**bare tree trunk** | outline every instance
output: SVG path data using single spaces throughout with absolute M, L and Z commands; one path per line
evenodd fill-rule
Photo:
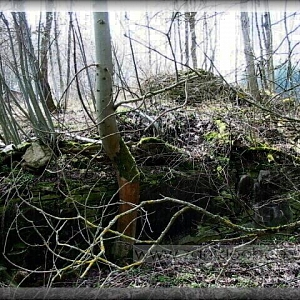
M 269 84 L 268 86 L 270 91 L 273 92 L 275 87 L 274 62 L 273 64 L 273 38 L 272 34 L 271 23 L 270 12 L 265 12 L 264 15 L 264 19 L 265 19 L 264 23 L 265 37 L 265 44 L 267 59 L 267 71 Z
M 62 94 L 64 90 L 64 84 L 63 77 L 61 60 L 61 56 L 59 46 L 59 39 L 58 26 L 58 22 L 59 14 L 56 12 L 54 12 L 54 40 L 56 52 L 57 63 L 58 67 L 59 83 L 59 95 L 63 95 Z
M 50 33 L 52 25 L 53 16 L 53 12 L 46 12 L 46 22 L 41 41 L 41 47 L 40 54 L 41 52 L 40 61 L 40 79 L 42 87 L 42 100 L 45 101 L 48 108 L 50 112 L 52 112 L 56 110 L 56 106 L 54 102 L 52 93 L 50 87 L 48 77 L 48 52 L 50 45 Z
M 240 39 L 239 39 L 240 37 L 237 33 L 235 36 L 235 45 L 236 43 L 235 52 L 235 64 L 234 73 L 235 79 L 235 83 L 238 87 L 238 76 L 239 70 L 238 72 L 239 51 Z M 237 27 L 237 29 L 240 25 L 240 19 L 236 13 L 235 16 L 235 24 Z
M 211 55 L 209 71 L 211 72 L 213 71 L 215 59 L 216 49 L 218 41 L 218 30 L 217 25 L 218 27 L 217 20 L 217 13 L 215 13 L 214 20 L 214 28 L 215 34 L 210 36 L 210 47 Z M 214 36 L 214 43 L 212 40 L 212 36 Z
M 172 20 L 173 18 L 173 23 L 174 23 L 172 27 L 172 33 L 169 33 L 173 36 L 174 48 L 173 46 L 174 50 L 175 55 L 179 54 L 178 53 L 178 45 L 177 38 L 178 38 L 176 29 L 178 16 L 176 16 L 180 13 L 177 12 L 175 13 L 173 13 Z
M 208 41 L 209 37 L 208 36 L 208 28 L 206 12 L 204 12 L 203 15 L 203 47 L 204 59 L 202 64 L 202 68 L 205 70 L 207 70 L 208 66 L 207 65 L 208 61 L 207 56 L 208 58 Z
M 184 13 L 185 19 L 184 17 L 185 23 L 185 64 L 188 65 L 189 63 L 189 13 L 187 12 Z
M 116 120 L 115 111 L 112 94 L 112 78 L 113 72 L 112 55 L 110 31 L 108 13 L 106 12 L 94 12 L 96 56 L 97 67 L 96 74 L 96 92 L 97 116 L 99 124 L 99 130 L 104 149 L 111 160 L 117 172 L 119 187 L 119 198 L 124 203 L 120 205 L 119 213 L 125 212 L 139 203 L 140 187 L 140 175 L 134 159 L 119 133 Z M 117 228 L 119 232 L 130 237 L 135 237 L 137 212 L 125 215 L 118 220 Z M 115 244 L 115 254 L 119 257 L 127 256 L 133 241 L 122 236 L 120 241 Z M 126 241 L 130 245 L 127 247 L 121 243 Z
M 284 25 L 286 37 L 288 50 L 287 55 L 287 66 L 286 81 L 285 88 L 286 90 L 292 88 L 293 88 L 292 73 L 293 73 L 292 66 L 291 57 L 292 59 L 292 52 L 291 41 L 289 35 L 286 12 L 284 12 Z
M 59 98 L 58 87 L 55 67 L 54 64 L 54 52 L 52 47 L 51 46 L 49 50 L 49 54 L 50 66 L 51 66 L 50 70 L 51 76 L 53 87 L 52 92 L 55 96 L 56 100 L 57 99 Z
M 178 38 L 178 42 L 179 46 L 180 56 L 181 69 L 183 69 L 183 51 L 182 47 L 181 34 L 180 17 L 179 13 L 177 16 L 177 22 Z
M 73 18 L 73 12 L 69 12 L 69 21 L 68 32 L 67 51 L 67 59 L 66 57 L 67 62 L 66 67 L 67 68 L 66 73 L 66 85 L 68 85 L 70 80 L 71 74 L 71 54 L 72 40 L 72 36 Z M 65 94 L 61 108 L 63 108 L 64 111 L 66 111 L 68 107 L 68 103 L 69 99 L 70 89 L 68 89 L 65 93 Z
M 30 121 L 36 134 L 36 136 L 46 143 L 51 142 L 55 142 L 55 138 L 54 127 L 48 106 L 47 106 L 45 101 L 41 101 L 41 105 L 38 104 L 38 94 L 41 99 L 43 96 L 43 81 L 40 76 L 41 70 L 36 56 L 31 37 L 31 31 L 28 24 L 25 12 L 17 12 L 19 13 L 12 12 L 12 16 L 15 30 L 16 40 L 13 39 L 7 20 L 4 17 L 3 19 L 8 29 L 12 54 L 14 62 L 12 66 L 21 90 L 22 91 L 28 112 L 27 117 Z M 18 46 L 16 51 L 14 50 L 16 43 Z
M 241 23 L 243 36 L 244 44 L 244 51 L 246 62 L 246 67 L 248 84 L 250 92 L 254 98 L 258 101 L 260 101 L 260 95 L 255 70 L 254 54 L 253 51 L 250 38 L 250 28 L 249 17 L 247 12 L 241 12 Z
M 191 12 L 190 15 L 189 21 L 191 36 L 191 55 L 192 59 L 193 67 L 195 70 L 197 67 L 197 57 L 196 53 L 197 45 L 196 39 L 195 26 L 195 17 L 197 13 L 195 12 Z
M 262 46 L 261 31 L 258 22 L 258 15 L 256 11 L 255 14 L 255 21 L 258 39 L 259 43 L 260 52 L 259 67 L 259 74 L 261 81 L 261 85 L 262 89 L 266 89 L 268 88 L 268 84 L 265 69 L 265 61 L 263 45 Z
M 170 48 L 174 64 L 174 67 L 176 76 L 176 80 L 179 81 L 179 74 L 178 70 L 176 57 L 176 53 L 172 44 L 171 37 L 172 28 L 173 24 L 175 21 L 177 14 L 178 13 L 173 13 L 171 18 L 171 22 L 167 33 L 165 34 L 168 41 L 169 48 Z

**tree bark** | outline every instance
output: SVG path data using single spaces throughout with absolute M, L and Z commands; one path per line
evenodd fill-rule
M 265 12 L 263 17 L 264 17 L 263 27 L 264 29 L 264 40 L 266 52 L 267 69 L 268 81 L 268 87 L 271 93 L 272 92 L 273 92 L 275 88 L 274 68 L 273 57 L 273 39 L 272 34 L 271 23 L 270 12 Z
M 265 64 L 264 49 L 262 44 L 262 40 L 261 36 L 262 34 L 259 26 L 258 19 L 258 14 L 259 13 L 255 12 L 255 21 L 257 33 L 257 37 L 258 37 L 260 51 L 259 66 L 259 75 L 261 82 L 261 87 L 262 89 L 266 89 L 268 88 L 268 84 L 265 69 Z
M 244 44 L 244 51 L 246 62 L 246 69 L 248 80 L 248 84 L 251 95 L 255 98 L 256 101 L 260 101 L 261 97 L 260 96 L 258 84 L 256 76 L 255 67 L 253 48 L 252 48 L 250 36 L 250 28 L 249 17 L 247 12 L 241 12 L 241 23 L 243 36 Z
M 106 12 L 94 12 L 96 56 L 97 65 L 96 76 L 96 92 L 95 92 L 97 108 L 97 120 L 99 123 L 99 130 L 104 149 L 111 160 L 116 170 L 119 184 L 119 198 L 122 203 L 119 209 L 119 213 L 125 212 L 139 203 L 140 175 L 135 160 L 123 140 L 118 130 L 112 94 L 112 80 L 113 72 L 112 55 L 110 31 L 108 13 Z M 135 237 L 137 212 L 125 215 L 118 220 L 117 228 L 120 233 L 131 237 Z M 131 240 L 121 236 L 121 239 L 117 243 L 114 251 L 116 256 L 121 257 L 127 256 L 132 244 Z M 123 242 L 129 243 L 129 247 L 124 247 Z
M 53 12 L 46 12 L 46 22 L 41 41 L 41 49 L 40 74 L 40 78 L 42 93 L 42 97 L 46 104 L 50 112 L 52 112 L 56 110 L 56 106 L 53 100 L 53 97 L 49 83 L 48 76 L 48 51 L 50 43 L 50 33 L 52 25 L 53 16 Z
M 205 12 L 203 12 L 203 49 L 204 57 L 202 65 L 202 68 L 205 70 L 209 69 L 208 68 L 208 58 L 207 58 L 209 54 L 208 53 L 208 47 L 210 36 L 209 38 L 208 28 L 207 17 L 207 13 Z
M 213 24 L 215 34 L 214 35 L 212 34 L 213 30 L 209 31 L 211 32 L 210 44 L 210 48 L 211 56 L 209 70 L 211 72 L 213 72 L 214 67 L 215 59 L 216 50 L 218 42 L 218 30 L 217 17 L 217 13 L 215 13 L 214 20 L 214 26 Z M 214 40 L 213 41 L 212 36 L 214 36 Z
M 177 17 L 177 29 L 178 37 L 178 41 L 180 56 L 181 69 L 183 69 L 183 62 L 184 64 L 183 57 L 182 41 L 181 39 L 181 28 L 180 24 L 181 26 L 180 17 L 182 15 L 178 14 Z M 175 32 L 174 35 L 176 34 Z
M 188 65 L 189 63 L 189 13 L 187 12 L 184 13 L 185 19 L 184 17 L 185 23 L 185 64 Z
M 59 14 L 58 12 L 54 12 L 54 36 L 55 40 L 54 41 L 55 45 L 57 62 L 59 79 L 59 95 L 62 95 L 63 92 L 65 87 L 63 77 L 62 66 L 61 59 L 61 55 L 59 47 L 59 30 L 58 26 Z
M 197 44 L 196 40 L 195 25 L 195 15 L 198 13 L 196 12 L 191 12 L 190 15 L 189 21 L 191 36 L 191 55 L 192 59 L 193 67 L 195 70 L 197 67 L 197 57 L 196 52 Z

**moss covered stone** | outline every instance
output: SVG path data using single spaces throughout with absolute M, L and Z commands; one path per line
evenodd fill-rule
M 116 156 L 114 161 L 116 165 L 118 171 L 121 178 L 123 178 L 130 182 L 136 182 L 140 181 L 140 174 L 138 169 L 136 165 L 136 162 L 129 149 L 122 139 L 120 141 L 120 149 L 118 155 Z

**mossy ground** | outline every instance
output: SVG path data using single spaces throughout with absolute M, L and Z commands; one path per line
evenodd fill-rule
M 188 107 L 170 111 L 160 117 L 160 131 L 155 135 L 144 123 L 144 119 L 133 113 L 118 117 L 125 153 L 116 163 L 124 166 L 124 176 L 135 177 L 138 169 L 131 169 L 133 158 L 127 153 L 129 146 L 141 175 L 141 195 L 147 199 L 158 198 L 166 195 L 200 204 L 204 207 L 238 222 L 247 222 L 247 215 L 238 215 L 236 211 L 236 183 L 242 174 L 249 173 L 256 177 L 261 169 L 280 171 L 281 177 L 281 196 L 290 198 L 297 221 L 299 217 L 299 148 L 297 142 L 298 131 L 292 120 L 284 120 L 280 117 L 258 109 L 241 101 L 241 106 L 225 95 L 229 90 L 225 90 L 223 97 L 207 98 L 195 95 Z M 30 200 L 30 204 L 39 205 L 49 212 L 74 217 L 80 212 L 94 222 L 103 222 L 100 207 L 113 201 L 118 189 L 114 169 L 99 145 L 84 144 L 63 140 L 59 145 L 56 159 L 51 162 L 43 172 L 35 174 L 22 170 L 18 163 L 21 158 L 20 154 L 2 157 L 0 169 L 2 200 L 2 213 L 10 207 L 14 213 L 17 206 L 28 209 L 24 200 Z M 288 284 L 293 287 L 300 283 L 296 265 L 280 261 L 280 266 L 267 262 L 260 270 L 253 264 L 242 264 L 238 266 L 234 262 L 224 266 L 217 259 L 206 262 L 201 261 L 190 263 L 186 261 L 166 264 L 162 261 L 151 266 L 153 275 L 149 282 L 144 268 L 121 273 L 105 274 L 105 285 L 114 287 L 171 286 L 209 287 L 216 286 L 278 286 Z M 197 237 L 203 243 L 205 237 L 232 237 L 231 233 L 211 223 L 203 216 L 198 215 L 193 218 L 182 217 L 174 227 L 174 231 L 181 232 L 183 236 Z M 98 138 L 96 130 L 90 130 L 92 123 L 84 122 L 80 123 L 75 120 L 84 120 L 83 116 L 69 116 L 69 130 L 88 128 L 82 135 Z M 162 106 L 166 104 L 168 109 L 178 106 L 177 101 L 170 101 L 169 94 L 149 103 L 149 113 L 158 117 Z M 163 229 L 163 218 L 175 211 L 174 207 L 159 207 L 152 211 L 148 218 L 154 217 L 155 230 Z M 85 231 L 74 222 L 70 231 L 66 230 L 66 235 L 75 234 L 83 240 L 89 235 L 81 235 Z M 286 111 L 279 99 L 271 108 L 282 115 Z M 86 281 L 95 286 L 103 284 L 98 275 Z M 290 233 L 295 243 L 299 242 L 299 233 Z M 15 233 L 16 240 L 11 240 L 11 248 L 19 242 Z M 276 271 L 280 267 L 282 272 L 276 281 Z M 173 92 L 175 96 L 183 92 L 178 90 Z M 192 235 L 189 231 L 190 226 L 195 229 Z M 40 213 L 29 217 L 41 217 Z M 12 220 L 16 214 L 11 214 Z M 24 261 L 28 258 L 22 255 Z

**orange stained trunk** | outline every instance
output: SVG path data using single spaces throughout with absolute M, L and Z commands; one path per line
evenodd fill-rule
M 119 213 L 123 213 L 135 207 L 134 206 L 139 204 L 140 196 L 140 182 L 130 182 L 123 178 L 119 177 L 118 180 L 120 190 L 119 191 L 119 199 L 127 203 L 125 203 L 120 205 L 119 209 Z M 136 233 L 136 219 L 138 215 L 137 211 L 133 212 L 125 215 L 119 218 L 117 225 L 117 230 L 121 233 L 134 238 Z

